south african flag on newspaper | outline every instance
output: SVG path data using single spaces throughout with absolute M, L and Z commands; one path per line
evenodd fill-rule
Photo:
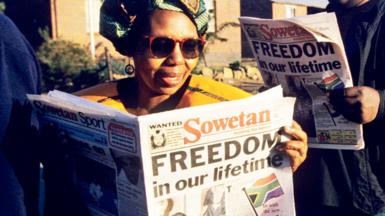
M 274 173 L 273 173 L 268 176 L 260 179 L 254 182 L 254 184 L 249 187 L 244 189 L 250 201 L 254 208 L 257 208 L 261 206 L 269 200 L 276 198 L 284 194 L 284 193 Z
M 326 72 L 322 80 L 318 85 L 321 89 L 326 90 L 340 89 L 344 88 L 344 84 L 340 78 L 339 78 L 337 74 L 330 72 Z

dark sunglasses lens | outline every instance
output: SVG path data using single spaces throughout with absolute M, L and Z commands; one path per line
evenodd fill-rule
M 164 38 L 161 37 L 153 39 L 151 46 L 151 51 L 154 56 L 160 58 L 167 57 L 173 50 L 175 46 L 175 42 L 172 39 L 168 38 Z
M 199 40 L 193 39 L 189 39 L 185 41 L 184 42 L 181 48 L 182 48 L 182 52 L 185 58 L 190 59 L 197 58 L 202 50 L 202 44 Z

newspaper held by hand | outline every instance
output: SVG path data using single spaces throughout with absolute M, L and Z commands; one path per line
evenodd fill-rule
M 282 126 L 291 125 L 295 98 L 282 96 L 282 88 L 278 86 L 255 96 L 240 100 L 187 108 L 141 116 L 135 116 L 61 92 L 52 92 L 47 95 L 28 95 L 35 112 L 39 116 L 41 125 L 54 123 L 60 130 L 64 130 L 75 147 L 73 175 L 77 178 L 77 186 L 92 215 L 115 216 L 159 216 L 185 215 L 192 216 L 226 216 L 241 215 L 295 216 L 292 177 L 292 173 L 288 158 L 274 150 L 275 145 L 286 138 L 277 132 Z
M 351 74 L 336 19 L 335 13 L 322 13 L 313 15 L 276 20 L 245 17 L 240 17 L 240 22 L 249 42 L 266 87 L 274 86 L 279 84 L 283 86 L 285 96 L 297 97 L 295 107 L 294 118 L 308 134 L 309 140 L 309 147 L 319 148 L 346 149 L 356 150 L 364 148 L 362 125 L 349 121 L 340 113 L 334 110 L 327 97 L 328 91 L 353 86 Z

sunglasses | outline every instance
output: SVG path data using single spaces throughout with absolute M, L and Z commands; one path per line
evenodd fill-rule
M 147 36 L 146 39 L 148 39 L 148 43 L 150 50 L 152 56 L 156 58 L 163 58 L 168 57 L 174 50 L 177 42 L 178 44 L 179 42 L 180 49 L 184 58 L 189 59 L 193 59 L 198 57 L 202 51 L 206 40 L 202 39 L 186 38 L 187 39 L 177 40 L 172 38 L 166 37 L 161 37 Z

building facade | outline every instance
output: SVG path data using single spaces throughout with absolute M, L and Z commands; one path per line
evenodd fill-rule
M 106 46 L 112 55 L 118 58 L 124 58 L 120 54 L 116 52 L 111 42 L 110 42 L 99 34 L 99 11 L 103 0 L 50 0 L 51 18 L 51 32 L 53 40 L 59 38 L 72 41 L 87 46 L 93 56 L 103 55 Z
M 47 27 L 53 39 L 59 38 L 72 41 L 83 45 L 89 48 L 90 52 L 95 56 L 102 55 L 106 47 L 114 57 L 121 58 L 125 58 L 115 51 L 112 44 L 98 33 L 99 29 L 99 10 L 103 0 L 5 0 L 7 6 L 6 13 L 12 18 L 22 31 L 36 48 L 42 41 L 36 29 Z M 238 16 L 250 16 L 264 18 L 284 18 L 292 16 L 298 16 L 321 11 L 324 6 L 321 3 L 311 4 L 306 0 L 205 0 L 212 19 L 209 25 L 209 30 L 207 35 L 208 41 L 205 57 L 206 61 L 209 66 L 221 66 L 245 59 L 252 59 L 252 54 L 247 41 L 239 25 Z M 323 0 L 315 2 L 325 2 Z
M 308 14 L 312 14 L 320 12 L 326 7 L 327 1 L 321 0 L 323 1 L 317 1 L 293 0 L 272 0 L 272 18 L 275 19 L 279 19 L 288 18 L 296 16 L 303 16 Z

